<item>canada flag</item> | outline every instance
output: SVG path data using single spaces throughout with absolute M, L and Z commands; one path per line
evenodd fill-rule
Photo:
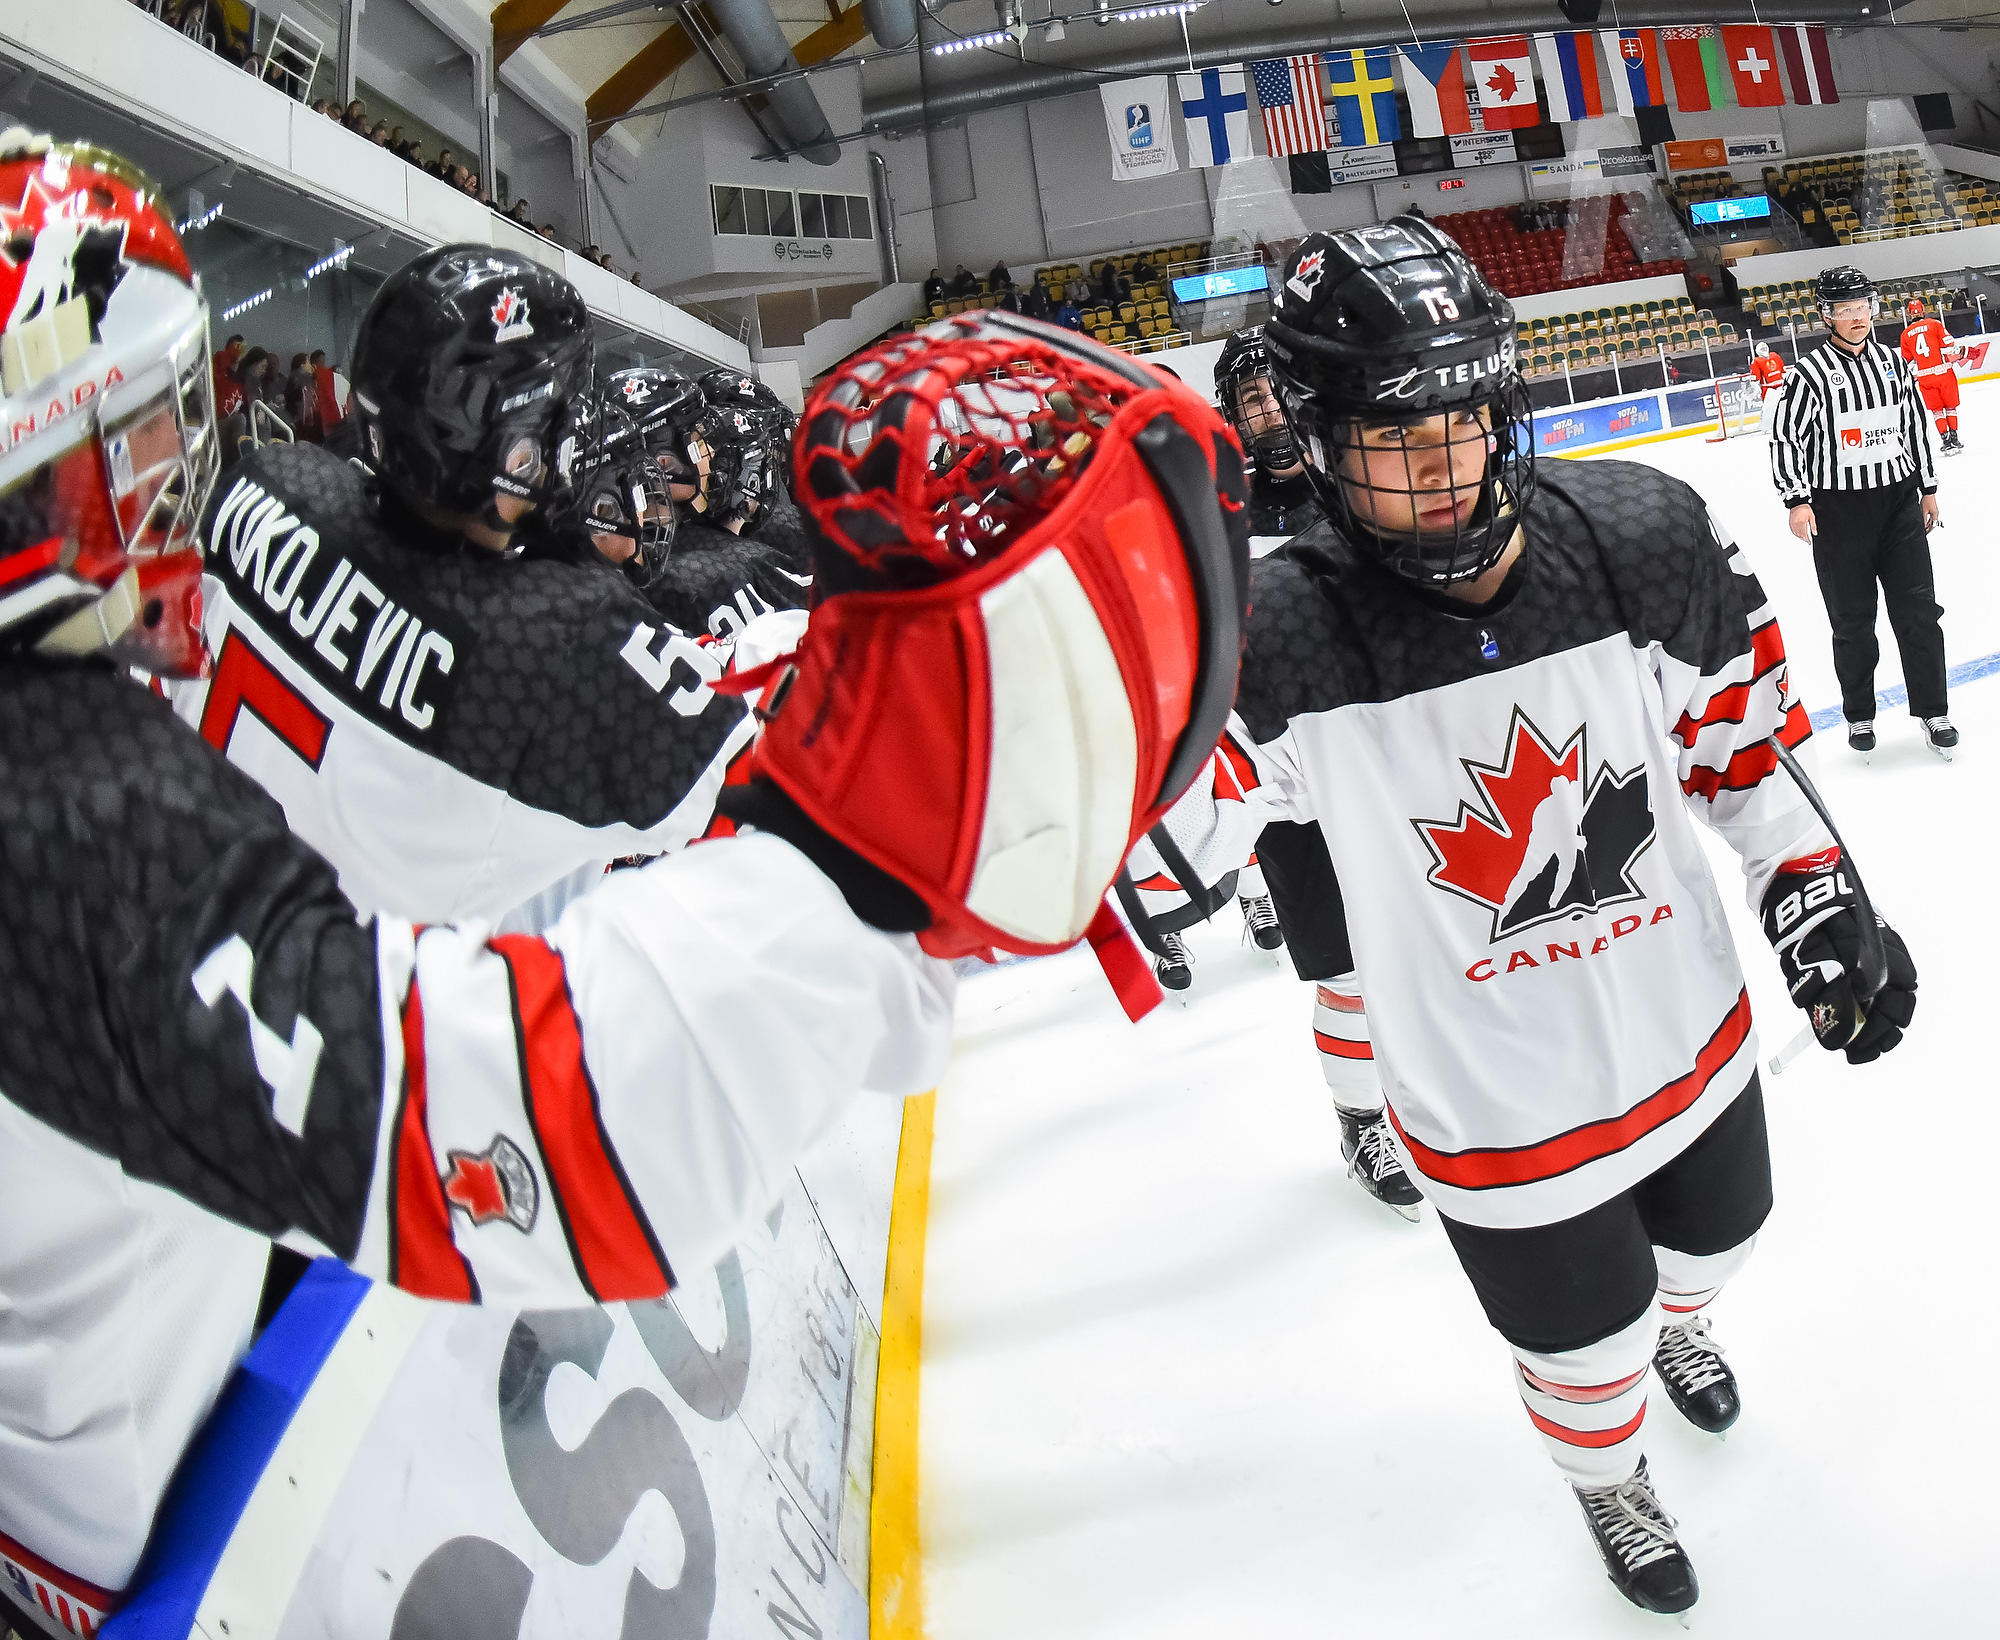
M 1467 50 L 1478 89 L 1485 129 L 1494 130 L 1532 127 L 1540 122 L 1540 111 L 1529 43 L 1525 34 L 1470 41 Z

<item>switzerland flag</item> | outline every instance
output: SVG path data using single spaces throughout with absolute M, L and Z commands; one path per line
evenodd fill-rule
M 1722 26 L 1721 31 L 1723 53 L 1731 74 L 1738 104 L 1743 107 L 1782 106 L 1785 100 L 1778 70 L 1778 57 L 1771 28 L 1759 26 Z

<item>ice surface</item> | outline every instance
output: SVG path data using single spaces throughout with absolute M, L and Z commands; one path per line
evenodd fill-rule
M 1432 1214 L 1409 1226 L 1344 1179 L 1335 1120 L 1310 1041 L 1310 994 L 1282 959 L 1243 946 L 1233 910 L 1194 932 L 1195 987 L 1138 1027 L 1127 1026 L 1088 953 L 992 971 L 962 989 L 957 1057 L 938 1102 L 924 1320 L 922 1483 L 930 1635 L 946 1640 L 1340 1636 L 1563 1639 L 1679 1632 L 1625 1605 L 1603 1575 L 1581 1518 L 1512 1391 L 1505 1348 L 1487 1326 Z M 2000 1346 L 1990 1160 L 2000 1143 L 1993 1070 L 1994 800 L 2000 767 L 2000 681 L 1978 681 L 1953 693 L 1965 744 L 1945 767 L 1902 711 L 1884 715 L 1875 763 L 1863 769 L 1834 734 L 1816 738 L 1822 787 L 1883 911 L 1909 939 L 1923 979 L 1912 1037 L 1888 1059 L 1860 1069 L 1816 1050 L 1766 1088 L 1779 1202 L 1753 1261 L 1712 1310 L 1747 1407 L 1726 1444 L 1692 1430 L 1656 1390 L 1648 1423 L 1653 1471 L 1703 1582 L 1694 1631 L 1711 1639 L 1993 1633 L 1991 1487 L 2000 1418 L 1985 1385 Z M 1777 606 L 1806 704 L 1837 707 L 1827 634 L 1807 551 L 1787 536 L 1759 436 L 1713 445 L 1686 438 L 1630 453 L 1693 482 L 1747 548 Z M 1932 539 L 1952 663 L 2000 652 L 2000 605 L 1991 594 L 2000 488 L 2000 383 L 1966 389 L 1963 456 L 1940 463 L 1945 530 Z M 1725 848 L 1715 847 L 1768 1058 L 1798 1027 Z M 1901 678 L 1886 620 L 1880 688 Z

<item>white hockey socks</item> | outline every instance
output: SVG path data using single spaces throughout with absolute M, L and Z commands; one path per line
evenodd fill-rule
M 1666 1321 L 1684 1320 L 1712 1302 L 1727 1281 L 1742 1269 L 1754 1248 L 1757 1237 L 1753 1235 L 1737 1246 L 1714 1255 L 1698 1256 L 1656 1246 L 1654 1252 L 1660 1280 L 1659 1307 Z
M 1384 1107 L 1384 1095 L 1376 1066 L 1369 1028 L 1356 974 L 1351 971 L 1317 986 L 1314 1013 L 1314 1037 L 1323 1074 L 1339 1108 L 1358 1114 L 1380 1113 Z
M 1529 1416 L 1559 1469 L 1579 1487 L 1596 1488 L 1621 1484 L 1634 1473 L 1643 1454 L 1642 1431 L 1646 1413 L 1649 1373 L 1659 1331 L 1658 1315 L 1650 1309 L 1626 1328 L 1582 1349 L 1543 1355 L 1510 1345 L 1517 1364 L 1516 1382 Z

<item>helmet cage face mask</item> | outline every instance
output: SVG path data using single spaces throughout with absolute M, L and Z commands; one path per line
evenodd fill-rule
M 1268 475 L 1298 465 L 1299 452 L 1268 365 L 1262 362 L 1234 377 L 1227 385 L 1226 410 L 1232 426 L 1244 448 L 1259 469 Z
M 1316 493 L 1343 533 L 1401 578 L 1435 588 L 1474 579 L 1497 564 L 1518 529 L 1533 482 L 1532 408 L 1523 382 L 1510 374 L 1489 396 L 1438 411 L 1393 418 L 1335 415 L 1288 384 L 1285 410 L 1301 434 L 1306 468 Z M 1402 429 L 1402 438 L 1381 438 L 1383 429 Z

